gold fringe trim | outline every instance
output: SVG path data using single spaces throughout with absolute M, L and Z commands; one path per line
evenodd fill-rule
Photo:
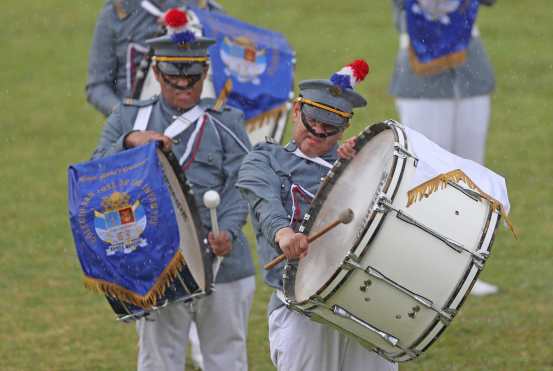
M 464 63 L 466 59 L 466 53 L 464 50 L 446 55 L 442 57 L 438 58 L 426 63 L 421 63 L 418 59 L 411 45 L 410 45 L 408 49 L 408 54 L 409 62 L 413 70 L 417 74 L 427 76 L 434 75 L 457 66 Z
M 220 111 L 223 107 L 227 100 L 228 96 L 232 90 L 233 84 L 231 79 L 227 79 L 215 103 L 213 108 L 217 111 Z
M 468 185 L 468 187 L 476 191 L 485 199 L 489 202 L 493 210 L 497 210 L 504 219 L 515 239 L 518 239 L 518 235 L 511 221 L 500 202 L 480 189 L 462 170 L 457 169 L 455 170 L 441 174 L 409 190 L 407 194 L 408 198 L 407 207 L 411 206 L 414 203 L 430 196 L 431 194 L 440 189 L 444 189 L 450 181 L 457 183 L 461 182 L 461 181 Z
M 283 104 L 283 105 L 263 113 L 248 120 L 245 124 L 245 130 L 249 133 L 263 126 L 265 121 L 265 120 L 269 119 L 276 120 L 279 115 L 286 113 L 287 107 L 287 103 Z
M 332 107 L 300 96 L 295 99 L 295 102 L 305 103 L 306 104 L 331 112 L 340 116 L 347 119 L 351 118 L 353 114 L 348 112 L 346 112 L 336 109 Z
M 124 302 L 130 303 L 143 308 L 149 308 L 156 305 L 158 299 L 164 295 L 165 290 L 169 287 L 181 268 L 185 265 L 185 259 L 179 250 L 177 252 L 159 277 L 155 285 L 150 289 L 146 295 L 141 296 L 131 291 L 116 284 L 107 281 L 89 277 L 84 277 L 84 284 L 86 288 L 96 292 L 105 294 Z

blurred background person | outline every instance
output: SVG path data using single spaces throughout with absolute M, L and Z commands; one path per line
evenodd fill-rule
M 392 0 L 393 4 L 396 28 L 400 36 L 400 44 L 390 88 L 391 95 L 395 97 L 396 107 L 401 123 L 418 131 L 445 149 L 459 156 L 484 164 L 485 149 L 491 110 L 491 94 L 495 87 L 494 73 L 479 36 L 479 30 L 474 22 L 480 5 L 492 6 L 495 0 Z M 473 295 L 486 295 L 496 293 L 499 288 L 478 279 L 472 291 Z
M 107 0 L 97 19 L 92 45 L 89 54 L 88 77 L 86 87 L 86 96 L 89 103 L 107 117 L 124 98 L 131 97 L 133 84 L 138 66 L 148 51 L 143 41 L 164 32 L 159 14 L 173 7 L 182 6 L 194 6 L 222 12 L 222 7 L 214 1 L 198 0 Z

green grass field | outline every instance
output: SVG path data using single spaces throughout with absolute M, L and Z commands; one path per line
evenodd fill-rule
M 5 32 L 0 35 L 2 54 L 0 61 L 0 127 L 2 131 L 0 161 L 0 370 L 132 370 L 135 366 L 137 343 L 133 325 L 118 324 L 103 298 L 84 289 L 81 275 L 67 219 L 66 170 L 69 164 L 86 160 L 94 150 L 104 119 L 85 102 L 84 91 L 88 53 L 96 16 L 104 0 L 73 1 L 61 0 L 27 1 L 4 0 L 0 20 Z M 518 241 L 500 227 L 492 255 L 481 278 L 500 285 L 501 294 L 483 298 L 470 297 L 450 328 L 419 360 L 400 365 L 401 370 L 553 370 L 553 268 L 553 164 L 553 66 L 551 50 L 553 7 L 550 0 L 519 1 L 500 0 L 494 8 L 481 10 L 479 24 L 487 49 L 496 71 L 498 84 L 493 100 L 492 119 L 487 154 L 487 165 L 507 178 L 512 206 L 512 219 L 520 234 Z M 366 58 L 372 66 L 372 73 L 360 87 L 370 104 L 356 115 L 352 135 L 370 123 L 396 117 L 392 99 L 387 92 L 397 45 L 389 1 L 357 0 L 337 2 L 326 0 L 233 1 L 220 0 L 230 14 L 251 23 L 284 33 L 297 52 L 297 80 L 324 77 L 356 57 Z M 269 359 L 265 307 L 269 292 L 260 280 L 250 318 L 249 349 L 250 369 L 259 371 L 273 369 Z

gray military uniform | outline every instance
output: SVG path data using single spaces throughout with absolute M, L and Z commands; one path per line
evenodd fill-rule
M 407 32 L 405 11 L 401 0 L 393 0 L 396 20 L 396 27 L 400 33 L 400 46 L 390 87 L 391 94 L 396 97 L 396 107 L 402 123 L 421 133 L 443 148 L 460 156 L 480 163 L 484 162 L 486 141 L 491 111 L 491 102 L 490 95 L 496 85 L 492 68 L 485 51 L 476 26 L 472 28 L 472 36 L 466 52 L 466 61 L 462 64 L 433 75 L 419 75 L 414 72 L 409 62 L 408 52 L 409 38 Z M 479 0 L 483 5 L 490 5 L 493 0 Z
M 140 341 L 138 370 L 183 370 L 185 359 L 185 348 L 191 320 L 196 322 L 206 371 L 225 369 L 241 371 L 247 369 L 246 342 L 248 316 L 255 285 L 254 276 L 255 272 L 247 240 L 241 230 L 246 221 L 248 208 L 235 186 L 238 170 L 243 158 L 250 146 L 248 138 L 243 128 L 243 116 L 240 111 L 228 108 L 218 111 L 212 109 L 212 100 L 202 100 L 199 105 L 208 114 L 202 131 L 196 138 L 201 138 L 193 159 L 185 173 L 193 188 L 203 225 L 207 230 L 211 230 L 209 210 L 203 206 L 202 197 L 207 190 L 215 190 L 221 195 L 221 202 L 217 209 L 220 229 L 228 231 L 232 237 L 232 250 L 224 259 L 216 279 L 216 292 L 191 306 L 181 303 L 172 305 L 151 315 L 152 321 L 140 320 L 137 324 Z M 146 129 L 163 133 L 166 128 L 181 114 L 167 105 L 163 98 L 156 97 L 146 101 L 135 101 L 120 105 L 109 118 L 102 132 L 100 143 L 93 154 L 93 158 L 103 157 L 123 150 L 124 137 L 132 131 L 139 112 L 142 108 L 151 107 Z M 173 151 L 179 159 L 185 153 L 188 141 L 201 118 L 196 123 L 174 137 Z
M 87 99 L 95 108 L 107 117 L 122 100 L 122 99 L 131 95 L 131 87 L 127 80 L 127 69 L 133 70 L 140 62 L 145 55 L 137 52 L 131 62 L 133 66 L 127 66 L 128 61 L 127 56 L 129 45 L 133 43 L 137 44 L 146 50 L 145 41 L 160 32 L 157 17 L 144 10 L 140 4 L 142 0 L 107 0 L 97 19 L 92 45 L 89 54 L 88 77 L 86 88 Z M 173 7 L 187 5 L 198 5 L 199 1 L 195 0 L 149 0 L 162 11 Z M 213 2 L 209 2 L 209 9 L 221 10 L 220 6 Z
M 262 265 L 268 262 L 282 253 L 274 242 L 276 232 L 280 229 L 289 226 L 296 228 L 309 208 L 311 197 L 319 189 L 322 177 L 326 175 L 329 168 L 322 163 L 332 164 L 337 158 L 337 145 L 319 158 L 324 161 L 316 162 L 295 155 L 296 145 L 292 142 L 285 147 L 270 143 L 262 143 L 255 146 L 253 151 L 247 155 L 241 167 L 237 184 L 244 198 L 248 200 L 257 243 L 258 256 Z M 331 328 L 311 321 L 305 317 L 285 307 L 274 293 L 269 304 L 269 338 L 272 362 L 280 371 L 309 371 L 332 370 L 348 371 L 361 370 L 397 370 L 397 365 L 389 362 L 362 347 L 353 340 Z M 278 290 L 282 290 L 282 275 L 283 263 L 272 270 L 263 271 L 265 282 L 270 286 Z M 300 187 L 301 191 L 293 192 Z
M 406 47 L 401 47 L 396 58 L 395 68 L 390 87 L 391 95 L 402 98 L 424 98 L 435 99 L 459 97 L 463 98 L 490 94 L 495 88 L 495 79 L 491 65 L 479 37 L 474 32 L 468 48 L 466 63 L 432 76 L 423 76 L 415 74 L 409 63 L 408 56 L 408 51 Z M 393 0 L 396 30 L 406 37 L 407 31 L 405 12 L 403 8 L 403 0 Z

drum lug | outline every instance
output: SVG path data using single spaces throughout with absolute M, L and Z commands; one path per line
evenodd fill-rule
M 390 210 L 393 210 L 393 206 L 392 206 L 391 202 L 384 193 L 380 193 L 377 197 L 377 200 L 375 204 L 374 209 L 375 212 L 386 213 Z
M 394 156 L 395 156 L 402 159 L 406 159 L 409 157 L 413 159 L 414 161 L 414 166 L 416 167 L 418 163 L 418 159 L 414 154 L 405 149 L 400 143 L 396 142 L 394 144 Z
M 358 269 L 364 271 L 364 268 L 359 264 L 360 262 L 360 258 L 355 255 L 351 252 L 350 251 L 344 260 L 341 266 L 342 269 L 349 271 L 356 269 Z

